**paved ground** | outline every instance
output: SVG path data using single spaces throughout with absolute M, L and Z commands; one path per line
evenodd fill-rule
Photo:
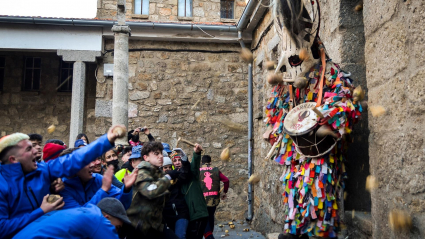
M 223 223 L 215 225 L 213 234 L 216 239 L 222 238 L 227 239 L 237 239 L 246 238 L 261 239 L 265 239 L 265 237 L 261 234 L 257 232 L 251 230 L 251 229 L 250 225 L 245 222 L 244 221 L 242 225 L 242 222 L 234 221 L 235 228 L 231 229 L 228 223 Z M 243 229 L 250 229 L 246 233 Z M 228 235 L 224 232 L 228 229 Z M 220 228 L 219 225 L 223 225 Z

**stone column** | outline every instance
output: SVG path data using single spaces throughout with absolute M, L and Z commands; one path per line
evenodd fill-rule
M 70 132 L 69 137 L 69 141 L 68 143 L 69 147 L 73 147 L 76 137 L 79 133 L 83 133 L 84 119 L 84 102 L 86 78 L 86 74 L 85 62 L 95 62 L 97 57 L 101 56 L 101 51 L 84 51 L 62 50 L 58 50 L 57 54 L 63 58 L 63 61 L 74 62 L 73 73 L 72 97 L 71 108 Z
M 128 41 L 130 33 L 130 27 L 127 25 L 125 25 L 125 1 L 119 0 L 117 6 L 118 24 L 113 26 L 112 30 L 114 33 L 115 40 L 114 45 L 114 63 L 113 86 L 113 97 L 112 120 L 112 124 L 120 124 L 124 125 L 128 128 L 128 77 L 129 79 L 128 70 L 129 68 L 128 63 L 129 59 L 128 48 Z M 128 144 L 127 137 L 123 138 L 119 139 L 115 143 L 124 145 Z
M 84 62 L 80 61 L 75 61 L 73 67 L 72 97 L 71 104 L 71 118 L 70 123 L 69 148 L 74 146 L 70 144 L 73 144 L 78 134 L 83 132 L 83 127 L 84 105 L 84 100 L 85 90 L 86 76 L 85 71 L 86 67 Z

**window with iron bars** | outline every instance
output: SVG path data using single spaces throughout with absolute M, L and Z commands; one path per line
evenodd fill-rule
M 4 80 L 5 76 L 5 57 L 1 56 L 0 57 L 0 91 L 4 90 L 3 89 Z
M 221 0 L 220 3 L 220 12 L 221 18 L 232 19 L 234 18 L 234 0 Z
M 25 67 L 23 83 L 22 90 L 25 91 L 36 91 L 40 89 L 41 73 L 41 57 L 26 57 L 25 60 Z
M 73 75 L 73 64 L 72 62 L 70 63 L 62 61 L 61 60 L 60 67 L 60 71 L 58 85 L 59 88 L 58 91 L 63 92 L 70 92 L 72 91 Z
M 178 0 L 178 16 L 181 17 L 192 17 L 192 0 Z
M 149 0 L 135 0 L 134 3 L 134 14 L 145 15 L 149 15 Z

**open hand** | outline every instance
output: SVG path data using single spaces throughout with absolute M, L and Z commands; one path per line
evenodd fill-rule
M 128 174 L 126 170 L 125 175 L 123 179 L 123 182 L 125 186 L 125 190 L 130 190 L 133 185 L 135 182 L 137 178 L 138 172 L 138 168 L 135 168 L 131 174 Z
M 47 194 L 47 195 L 43 197 L 43 199 L 42 203 L 40 207 L 43 211 L 45 213 L 47 213 L 56 210 L 60 209 L 66 204 L 63 202 L 63 198 L 61 196 L 56 202 L 52 203 L 48 203 L 47 200 L 48 196 L 49 198 L 49 194 Z
M 110 165 L 105 172 L 103 176 L 102 183 L 102 187 L 100 188 L 106 192 L 107 192 L 111 189 L 112 179 L 114 171 L 114 167 L 111 165 Z
M 63 189 L 64 191 L 65 186 L 62 180 L 60 179 L 62 178 L 59 178 L 55 179 L 51 184 L 51 188 L 50 186 L 52 192 L 58 193 L 62 191 Z

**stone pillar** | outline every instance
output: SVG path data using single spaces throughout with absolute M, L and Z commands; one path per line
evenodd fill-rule
M 63 50 L 58 50 L 57 54 L 62 57 L 63 61 L 70 62 L 74 62 L 73 73 L 72 97 L 71 108 L 71 113 L 70 130 L 68 146 L 73 147 L 76 137 L 79 133 L 83 133 L 84 121 L 84 112 L 85 80 L 86 73 L 85 62 L 95 62 L 97 57 L 101 56 L 101 51 L 85 51 Z
M 125 25 L 125 1 L 120 0 L 117 5 L 118 25 L 114 25 L 112 29 L 114 33 L 115 38 L 114 47 L 114 63 L 113 86 L 113 97 L 112 120 L 113 125 L 117 124 L 121 124 L 128 127 L 128 79 L 129 77 L 128 72 L 129 68 L 128 63 L 129 59 L 128 46 L 128 41 L 130 33 L 130 27 L 127 25 Z M 127 137 L 123 138 L 119 139 L 115 143 L 124 145 L 128 144 Z
M 69 147 L 73 147 L 72 143 L 73 144 L 78 134 L 83 132 L 83 127 L 84 105 L 84 101 L 86 77 L 85 70 L 85 63 L 81 61 L 74 61 L 73 72 L 72 92 L 71 111 L 70 129 L 69 142 Z

